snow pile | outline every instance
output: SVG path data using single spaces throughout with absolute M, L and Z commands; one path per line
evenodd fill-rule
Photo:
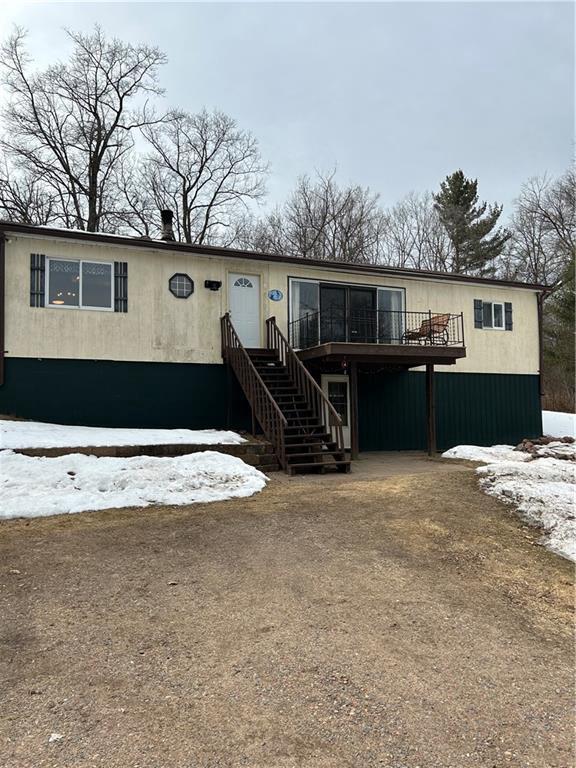
M 459 459 L 487 463 L 495 461 L 501 461 L 524 462 L 532 458 L 529 454 L 517 451 L 511 445 L 497 445 L 489 447 L 466 445 L 459 445 L 446 451 L 441 455 L 445 458 Z
M 572 461 L 576 461 L 576 443 L 551 442 L 545 445 L 534 445 L 534 451 L 536 456 L 541 458 L 548 457 L 548 458 L 563 459 Z
M 169 444 L 199 444 L 204 445 L 227 444 L 238 444 L 246 441 L 233 431 L 173 429 L 143 429 L 72 426 L 35 422 L 0 420 L 0 448 L 8 449 L 71 447 L 119 446 Z
M 537 455 L 515 450 L 512 446 L 494 446 L 489 448 L 477 446 L 457 446 L 445 452 L 442 457 L 482 462 L 487 465 L 476 470 L 480 477 L 480 486 L 485 492 L 517 507 L 520 514 L 527 522 L 543 529 L 544 533 L 542 543 L 553 551 L 571 560 L 576 560 L 575 493 L 575 467 L 573 462 L 576 457 L 576 445 L 553 442 L 547 445 L 535 446 Z M 564 454 L 561 459 L 549 457 Z
M 572 560 L 576 560 L 576 528 L 574 516 L 574 482 L 575 478 L 574 467 L 570 462 L 548 458 L 544 458 L 521 464 L 514 462 L 504 462 L 480 467 L 477 471 L 480 476 L 480 484 L 483 490 L 505 502 L 514 504 L 523 518 L 529 523 L 542 528 L 544 532 L 544 543 L 549 549 Z
M 542 411 L 543 429 L 544 434 L 549 436 L 556 437 L 571 436 L 576 438 L 576 415 L 570 413 L 549 411 Z
M 138 456 L 129 458 L 99 457 L 74 454 L 56 458 L 30 457 L 4 450 L 0 455 L 0 518 L 47 516 L 58 514 L 122 507 L 143 507 L 154 504 L 177 505 L 216 501 L 249 496 L 262 490 L 268 480 L 264 474 L 235 457 L 212 451 L 199 452 L 175 458 Z

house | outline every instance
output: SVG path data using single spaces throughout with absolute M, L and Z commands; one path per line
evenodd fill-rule
M 338 467 L 347 469 L 348 451 L 445 449 L 459 443 L 487 444 L 512 443 L 541 433 L 540 388 L 540 303 L 544 286 L 407 269 L 316 261 L 230 249 L 17 224 L 0 223 L 0 280 L 4 283 L 0 322 L 0 413 L 44 421 L 111 426 L 251 429 L 259 424 L 280 453 L 283 465 L 322 461 L 330 454 Z

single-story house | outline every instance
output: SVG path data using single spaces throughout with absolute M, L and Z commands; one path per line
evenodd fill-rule
M 172 241 L 166 212 L 166 239 L 156 240 L 2 222 L 0 228 L 0 414 L 59 423 L 108 426 L 261 429 L 279 450 L 284 466 L 293 444 L 293 463 L 313 450 L 330 453 L 344 463 L 346 451 L 445 449 L 456 444 L 512 443 L 541 433 L 540 386 L 541 351 L 540 304 L 545 287 L 508 281 L 390 267 L 320 261 Z

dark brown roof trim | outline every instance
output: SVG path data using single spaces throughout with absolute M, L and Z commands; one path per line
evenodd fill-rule
M 514 287 L 540 291 L 547 290 L 547 286 L 508 280 L 504 280 L 405 268 L 358 264 L 346 262 L 337 262 L 280 255 L 214 246 L 196 245 L 135 237 L 131 237 L 62 229 L 7 222 L 0 222 L 0 232 L 19 234 L 42 235 L 53 238 L 72 239 L 113 245 L 155 249 L 214 256 L 304 265 L 325 269 L 341 271 L 404 277 L 422 277 L 428 279 Z

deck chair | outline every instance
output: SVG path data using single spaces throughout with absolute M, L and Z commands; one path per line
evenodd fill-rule
M 433 316 L 423 321 L 417 330 L 408 330 L 403 333 L 403 343 L 409 343 L 413 342 L 420 343 L 427 343 L 439 345 L 447 345 L 449 340 L 448 325 L 450 318 L 450 314 L 443 314 Z

